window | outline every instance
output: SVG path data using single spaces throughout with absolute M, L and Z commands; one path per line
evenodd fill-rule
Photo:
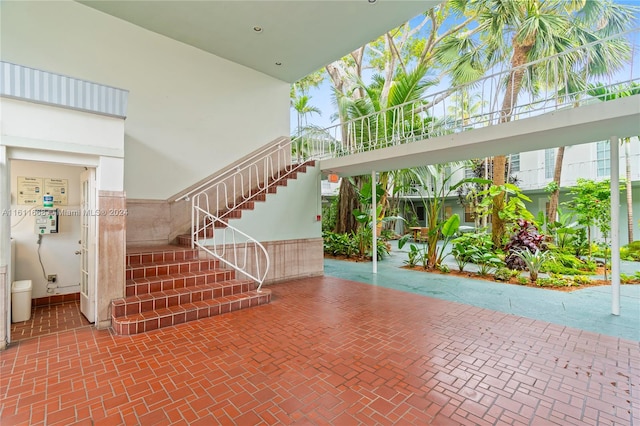
M 452 171 L 451 170 L 451 166 L 447 164 L 444 168 L 444 170 L 442 178 L 444 181 L 444 189 L 445 191 L 449 191 L 451 186 L 451 179 L 450 179 Z
M 474 170 L 474 168 L 469 166 L 465 167 L 465 178 L 471 178 L 475 177 Z
M 511 173 L 518 172 L 520 171 L 520 155 L 518 152 L 517 154 L 513 154 L 510 156 L 511 166 Z
M 467 205 L 469 204 L 465 205 L 464 220 L 466 222 L 475 222 L 475 214 L 472 209 L 471 205 Z
M 610 141 L 602 141 L 596 143 L 597 157 L 597 177 L 608 177 L 610 174 Z
M 555 161 L 555 149 L 546 149 L 545 152 L 545 178 L 548 179 L 552 179 L 554 175 Z

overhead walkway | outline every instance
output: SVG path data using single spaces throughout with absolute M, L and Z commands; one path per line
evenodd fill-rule
M 323 172 L 347 176 L 367 174 L 372 170 L 383 171 L 551 148 L 640 135 L 640 94 L 630 95 L 628 91 L 632 84 L 640 84 L 640 27 L 631 31 L 594 42 L 566 52 L 511 69 L 501 70 L 468 84 L 427 95 L 423 98 L 329 127 L 320 131 L 307 132 L 298 138 L 308 156 L 322 160 L 320 166 Z M 598 47 L 614 38 L 627 38 L 631 46 L 628 57 L 620 60 L 619 70 L 609 77 L 593 76 L 598 59 L 590 56 Z M 593 85 L 601 85 L 607 94 L 606 98 L 593 96 Z
M 619 139 L 640 135 L 640 95 L 629 91 L 633 84 L 640 84 L 639 60 L 634 53 L 638 51 L 640 27 L 631 31 L 585 45 L 573 50 L 511 69 L 502 70 L 469 84 L 429 95 L 425 98 L 371 114 L 315 132 L 299 136 L 296 143 L 309 156 L 320 161 L 320 168 L 324 173 L 348 176 L 371 174 L 372 178 L 380 172 L 558 147 L 610 140 L 610 176 L 619 176 Z M 631 46 L 628 58 L 621 58 L 619 72 L 609 78 L 594 77 L 593 69 L 599 58 L 591 55 L 600 45 L 614 38 L 627 38 Z M 612 257 L 612 314 L 620 315 L 620 277 L 619 234 L 613 231 L 611 239 Z M 611 229 L 619 228 L 619 179 L 611 179 Z M 595 85 L 600 85 L 607 96 L 597 96 L 592 90 Z M 377 264 L 374 256 L 372 273 L 377 273 Z
M 321 170 L 325 173 L 333 173 L 343 176 L 366 175 L 373 170 L 386 171 L 479 158 L 490 156 L 511 154 L 549 148 L 587 143 L 609 139 L 613 136 L 622 138 L 640 135 L 640 95 L 606 101 L 573 108 L 554 111 L 533 117 L 490 126 L 423 139 L 410 143 L 401 143 L 377 149 L 324 159 L 320 163 Z

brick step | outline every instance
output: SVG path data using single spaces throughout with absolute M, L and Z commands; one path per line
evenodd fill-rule
M 199 285 L 235 279 L 235 271 L 231 269 L 211 269 L 203 271 L 179 273 L 158 276 L 147 278 L 134 278 L 126 280 L 125 293 L 126 296 L 139 296 L 143 294 L 154 293 L 181 288 L 187 288 Z
M 112 301 L 112 317 L 117 318 L 128 315 L 142 313 L 159 309 L 193 302 L 238 294 L 256 289 L 257 284 L 251 281 L 245 280 L 237 280 L 233 279 L 220 282 L 216 282 L 189 287 L 185 287 L 138 295 L 129 296 L 124 298 L 116 299 Z
M 126 265 L 138 265 L 144 263 L 156 263 L 180 261 L 198 258 L 198 250 L 170 245 L 163 245 L 161 246 L 127 247 L 126 261 Z
M 192 272 L 198 272 L 219 268 L 219 261 L 214 259 L 189 259 L 180 261 L 177 260 L 171 261 L 134 264 L 128 266 L 125 272 L 125 276 L 126 280 L 142 278 L 146 278 Z
M 258 292 L 254 290 L 213 299 L 203 300 L 162 308 L 155 310 L 132 314 L 119 317 L 113 317 L 113 328 L 117 334 L 130 335 L 149 331 L 168 326 L 180 324 L 189 321 L 222 314 L 269 303 L 271 299 L 271 291 L 267 289 Z

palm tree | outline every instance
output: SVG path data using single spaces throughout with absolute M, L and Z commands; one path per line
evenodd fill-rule
M 295 141 L 293 145 L 294 152 L 300 160 L 304 150 L 305 150 L 305 146 L 304 136 L 305 130 L 308 126 L 308 115 L 316 113 L 315 114 L 321 115 L 321 110 L 314 106 L 310 105 L 309 100 L 310 102 L 311 97 L 305 94 L 302 94 L 291 99 L 291 106 L 297 111 L 297 124 Z
M 351 120 L 361 119 L 353 127 L 351 133 L 366 146 L 384 143 L 390 140 L 399 132 L 411 133 L 415 128 L 424 128 L 424 121 L 429 119 L 424 112 L 420 114 L 411 114 L 415 109 L 415 105 L 419 105 L 427 89 L 437 83 L 427 77 L 428 71 L 425 66 L 418 66 L 408 73 L 398 72 L 390 85 L 385 97 L 384 89 L 388 84 L 382 76 L 372 76 L 372 84 L 366 85 L 360 80 L 358 87 L 365 96 L 354 99 L 346 96 L 339 97 L 338 103 L 341 114 Z M 379 219 L 385 218 L 390 181 L 389 172 L 385 171 L 379 175 L 379 182 L 385 191 L 379 202 L 382 207 Z M 385 114 L 375 114 L 385 110 Z
M 535 83 L 537 78 L 552 78 L 544 74 L 545 62 L 527 68 L 522 65 L 566 51 L 583 44 L 585 39 L 595 40 L 605 34 L 623 31 L 633 22 L 635 8 L 616 4 L 610 0 L 593 1 L 581 0 L 566 1 L 562 0 L 521 0 L 515 1 L 487 0 L 476 5 L 482 9 L 479 16 L 477 29 L 467 34 L 473 39 L 465 44 L 460 41 L 452 46 L 464 47 L 464 51 L 456 56 L 449 54 L 451 66 L 450 73 L 462 83 L 466 75 L 476 75 L 480 62 L 477 57 L 483 53 L 485 70 L 500 64 L 508 63 L 511 69 L 505 84 L 505 90 L 501 105 L 499 123 L 512 121 L 520 90 L 536 90 L 530 83 Z M 505 205 L 505 192 L 494 196 L 492 210 L 492 240 L 496 247 L 502 247 L 505 225 L 498 213 Z M 493 184 L 497 186 L 504 184 L 506 156 L 495 156 L 493 162 Z M 606 56 L 615 53 L 602 49 L 596 53 Z M 565 80 L 565 75 L 554 75 L 560 81 Z M 590 72 L 604 71 L 591 67 Z

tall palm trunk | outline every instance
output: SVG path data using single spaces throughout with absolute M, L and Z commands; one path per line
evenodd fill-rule
M 527 54 L 532 47 L 532 43 L 518 43 L 515 35 L 513 38 L 513 55 L 511 61 L 512 70 L 509 75 L 500 113 L 500 123 L 505 123 L 511 121 L 514 109 L 526 70 L 525 68 L 517 68 L 527 62 Z M 500 217 L 499 213 L 504 209 L 506 195 L 504 191 L 493 197 L 492 220 L 492 241 L 495 248 L 501 248 L 503 244 L 503 239 L 505 232 L 505 222 Z M 505 184 L 506 157 L 503 155 L 493 157 L 493 185 L 500 186 Z
M 565 149 L 563 145 L 562 147 L 558 147 L 555 160 L 554 173 L 553 181 L 556 185 L 555 190 L 550 194 L 549 208 L 547 214 L 547 219 L 548 223 L 552 223 L 556 220 L 557 210 L 559 202 L 560 182 L 561 180 L 562 166 Z
M 338 214 L 335 231 L 337 233 L 349 233 L 357 231 L 357 221 L 352 213 L 354 209 L 359 208 L 359 201 L 358 194 L 355 187 L 347 178 L 343 178 L 340 186 L 339 193 Z
M 630 147 L 630 138 L 625 138 L 623 142 L 625 147 L 625 160 L 626 172 L 625 177 L 627 212 L 628 241 L 628 243 L 634 242 L 633 229 L 633 201 L 631 179 L 631 170 Z

